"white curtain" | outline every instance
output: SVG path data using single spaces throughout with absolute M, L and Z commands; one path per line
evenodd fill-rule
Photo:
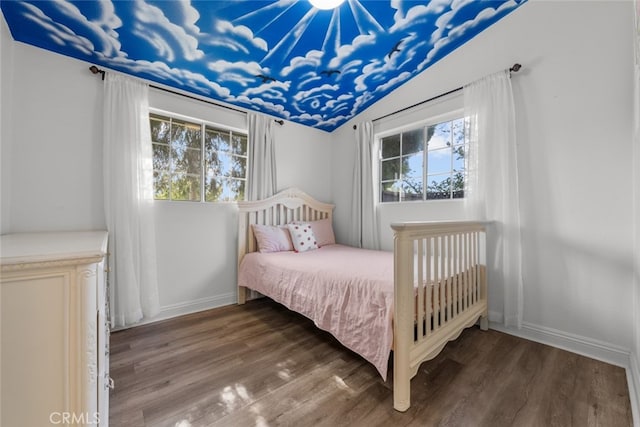
M 378 151 L 373 133 L 373 125 L 370 120 L 357 125 L 356 134 L 356 148 L 353 181 L 353 190 L 350 224 L 350 242 L 352 246 L 370 249 L 379 249 L 379 235 L 376 210 L 378 199 L 377 193 L 378 183 L 377 155 Z
M 273 119 L 262 114 L 252 113 L 248 113 L 248 147 L 249 165 L 246 196 L 247 200 L 260 200 L 273 195 L 277 192 L 276 173 L 275 146 L 272 125 L 273 127 Z
M 505 326 L 522 326 L 523 294 L 521 240 L 518 183 L 517 148 L 515 134 L 515 111 L 509 70 L 483 78 L 464 87 L 465 116 L 470 120 L 470 146 L 468 158 L 468 176 L 465 188 L 465 202 L 469 218 L 493 221 L 487 234 L 487 265 L 490 286 L 501 289 L 503 294 L 503 319 Z
M 634 138 L 633 142 L 634 150 L 634 166 L 635 204 L 635 242 L 634 255 L 635 263 L 634 267 L 635 271 L 635 311 L 635 352 L 636 362 L 640 365 L 640 1 L 634 1 L 635 13 L 634 52 L 635 52 L 634 65 Z
M 106 73 L 104 85 L 104 178 L 105 213 L 109 235 L 110 257 L 111 312 L 112 324 L 116 327 L 128 326 L 155 315 L 159 312 L 154 215 L 153 164 L 148 105 L 148 85 L 123 76 Z

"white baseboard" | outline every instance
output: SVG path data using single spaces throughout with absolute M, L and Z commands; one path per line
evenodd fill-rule
M 236 292 L 184 302 L 161 307 L 160 312 L 153 320 L 154 321 L 163 320 L 183 315 L 197 312 L 219 307 L 236 303 L 237 299 Z
M 569 333 L 555 329 L 524 322 L 521 329 L 506 327 L 501 323 L 502 317 L 501 313 L 489 312 L 490 328 L 506 333 L 517 336 L 533 341 L 552 346 L 611 364 L 625 368 L 629 368 L 631 350 L 613 344 Z
M 115 328 L 113 332 L 120 330 L 152 323 L 183 315 L 190 314 L 223 306 L 234 304 L 237 302 L 237 296 L 235 292 L 231 293 L 213 296 L 169 305 L 161 307 L 159 314 L 150 319 L 146 319 L 134 325 L 131 325 L 124 328 Z
M 640 354 L 633 354 L 632 352 L 630 359 L 630 366 L 627 370 L 627 379 L 634 422 L 634 427 L 640 427 Z

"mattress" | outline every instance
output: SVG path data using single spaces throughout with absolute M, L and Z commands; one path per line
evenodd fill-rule
M 355 248 L 337 244 L 324 246 L 316 250 L 305 252 L 248 253 L 243 257 L 238 274 L 238 284 L 257 291 L 312 320 L 319 328 L 329 332 L 344 345 L 374 365 L 382 377 L 386 380 L 388 361 L 393 341 L 392 317 L 394 293 L 393 284 L 393 253 Z

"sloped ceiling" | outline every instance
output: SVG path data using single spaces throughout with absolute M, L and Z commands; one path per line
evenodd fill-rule
M 319 10 L 305 0 L 251 1 L 169 1 L 165 0 L 101 1 L 1 1 L 0 6 L 14 39 L 32 45 L 208 98 L 325 130 L 331 131 L 434 63 L 521 5 L 525 0 L 480 1 L 476 0 L 393 0 L 381 1 L 347 0 L 334 10 Z

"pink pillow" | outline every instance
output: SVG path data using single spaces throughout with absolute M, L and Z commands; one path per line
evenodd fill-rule
M 331 221 L 329 218 L 324 219 L 310 222 L 309 223 L 317 240 L 317 244 L 321 247 L 327 245 L 334 244 L 336 243 Z
M 317 241 L 310 224 L 304 223 L 296 224 L 295 222 L 287 225 L 290 233 L 295 252 L 304 252 L 315 249 L 318 249 Z
M 289 232 L 285 226 L 271 226 L 255 224 L 252 224 L 253 232 L 256 238 L 259 252 L 264 253 L 284 251 L 291 251 L 294 249 Z

